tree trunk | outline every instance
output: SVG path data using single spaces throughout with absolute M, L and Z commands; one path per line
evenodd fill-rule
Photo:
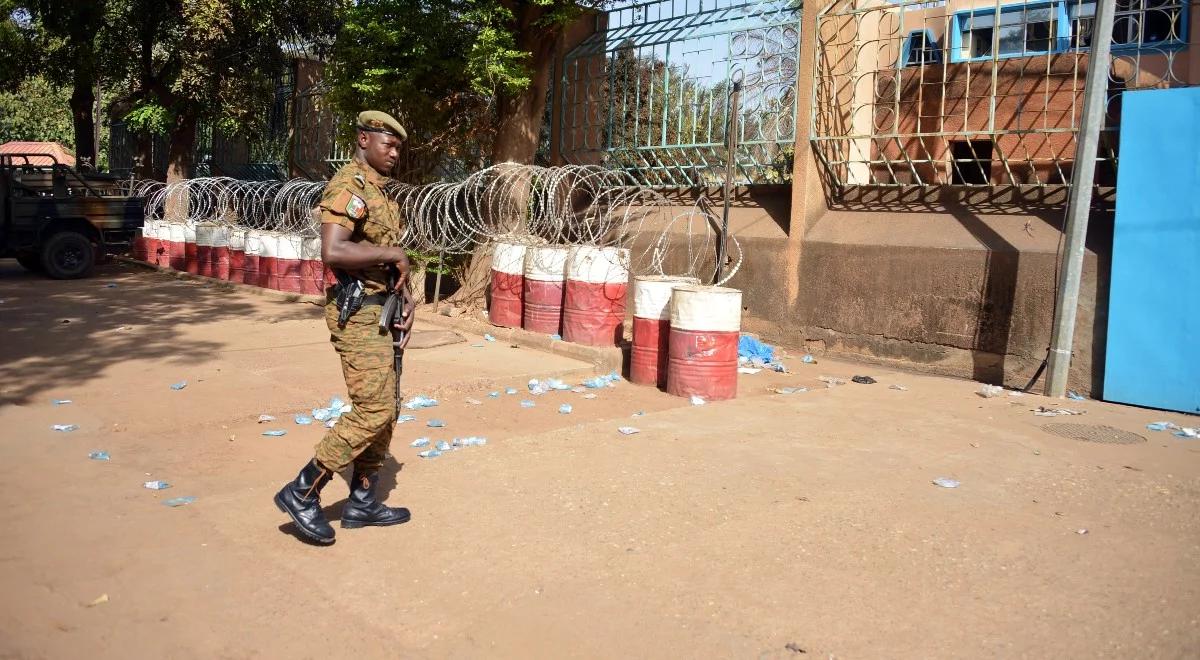
M 77 166 L 83 167 L 85 162 L 93 168 L 97 167 L 96 139 L 94 115 L 95 97 L 95 76 L 90 66 L 80 64 L 75 70 L 73 80 L 73 90 L 69 103 L 73 119 L 74 145 Z M 81 57 L 81 62 L 89 58 Z
M 191 177 L 195 148 L 197 122 L 194 114 L 182 110 L 176 117 L 170 136 L 170 142 L 168 150 L 167 177 L 168 183 Z
M 531 83 L 525 90 L 515 95 L 503 92 L 497 94 L 498 125 L 492 153 L 493 164 L 510 161 L 522 164 L 533 164 L 542 127 L 555 47 L 560 30 L 549 33 L 525 29 L 518 34 L 518 48 L 530 53 L 529 65 L 532 72 Z

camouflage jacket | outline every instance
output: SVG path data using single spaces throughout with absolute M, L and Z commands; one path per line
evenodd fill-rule
M 379 174 L 364 162 L 355 159 L 338 170 L 326 186 L 319 206 L 322 224 L 331 223 L 345 227 L 353 232 L 350 240 L 381 246 L 393 246 L 398 244 L 402 231 L 402 225 L 398 205 L 383 191 L 390 179 Z M 387 291 L 387 269 L 383 264 L 352 273 L 363 280 L 367 293 L 375 293 Z

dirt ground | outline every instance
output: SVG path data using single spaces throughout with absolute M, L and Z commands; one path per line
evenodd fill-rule
M 399 426 L 383 481 L 388 503 L 410 507 L 413 521 L 393 528 L 339 530 L 336 545 L 322 548 L 301 543 L 270 498 L 307 460 L 323 428 L 296 425 L 291 418 L 345 392 L 318 308 L 115 265 L 82 282 L 53 282 L 28 275 L 0 260 L 0 502 L 7 513 L 0 551 L 0 656 L 25 658 L 558 657 L 905 658 L 1048 657 L 1179 658 L 1200 656 L 1200 442 L 1144 428 L 1155 420 L 1200 427 L 1195 417 L 1086 401 L 1054 402 L 1038 396 L 979 398 L 978 384 L 819 359 L 816 365 L 786 360 L 793 373 L 743 375 L 738 400 L 698 406 L 625 381 L 590 400 L 570 391 L 528 396 L 525 381 L 555 374 L 576 383 L 593 372 L 586 363 L 469 336 L 465 342 L 408 352 L 404 377 L 409 394 L 434 394 L 442 403 Z M 1110 426 L 1145 438 L 1134 445 L 1087 442 L 1050 434 L 1041 427 L 1062 423 Z M 416 437 L 446 438 L 485 435 L 489 443 L 426 461 L 408 445 Z M 872 375 L 878 384 L 825 387 L 818 376 Z M 347 490 L 340 480 L 325 490 L 327 513 L 336 520 Z M 1084 410 L 1082 417 L 1034 417 L 1038 404 Z M 785 396 L 767 391 L 786 384 L 810 390 Z M 175 509 L 161 502 L 181 495 L 198 499 Z M 956 490 L 932 485 L 939 476 L 962 481 Z M 169 481 L 168 491 L 142 488 L 151 478 Z M 109 451 L 111 461 L 88 460 L 92 450 Z M 76 432 L 54 432 L 53 424 L 78 424 Z M 444 430 L 424 426 L 431 417 L 446 421 Z M 428 339 L 440 328 L 419 323 Z

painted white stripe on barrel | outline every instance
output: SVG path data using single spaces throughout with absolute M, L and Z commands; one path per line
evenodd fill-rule
M 492 266 L 492 270 L 511 275 L 522 275 L 525 268 L 524 264 L 527 250 L 527 246 L 520 244 L 513 244 L 501 242 L 497 242 L 494 247 Z
M 675 288 L 672 295 L 670 309 L 671 329 L 697 331 L 728 332 L 736 332 L 740 330 L 742 291 L 730 288 L 693 285 L 683 285 Z
M 529 248 L 526 253 L 525 262 L 525 279 L 546 282 L 561 282 L 565 280 L 565 269 L 569 248 L 562 246 L 539 246 Z
M 216 226 L 208 224 L 200 224 L 195 226 L 196 237 L 195 241 L 198 246 L 212 247 L 214 243 L 214 237 Z
M 273 256 L 281 260 L 290 261 L 299 261 L 302 248 L 302 237 L 297 235 L 285 234 L 280 234 L 276 236 L 276 250 L 274 254 L 265 254 L 262 256 Z
M 566 268 L 566 278 L 575 281 L 597 284 L 627 283 L 629 278 L 630 251 L 624 248 L 585 246 L 574 246 L 569 250 Z
M 699 279 L 692 277 L 651 275 L 653 276 L 639 276 L 634 279 L 634 316 L 647 319 L 665 320 L 670 318 L 670 304 L 673 290 L 680 286 L 699 284 Z
M 316 261 L 321 259 L 321 249 L 322 243 L 319 237 L 303 238 L 301 249 L 301 256 L 303 260 Z
M 229 246 L 231 250 L 245 251 L 247 230 L 242 228 L 234 228 L 229 230 Z

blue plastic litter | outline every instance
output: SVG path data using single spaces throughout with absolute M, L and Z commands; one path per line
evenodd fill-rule
M 52 426 L 53 431 L 64 432 L 71 432 L 79 429 L 79 426 L 75 424 L 56 424 Z
M 1087 398 L 1081 395 L 1073 390 L 1068 390 L 1067 394 L 1067 398 L 1080 401 L 1087 400 Z
M 173 498 L 161 502 L 165 505 L 171 507 L 177 507 L 189 504 L 195 501 L 198 498 L 191 496 L 185 496 L 181 497 Z
M 493 391 L 488 393 L 488 397 L 493 398 L 499 398 L 500 394 L 499 391 Z
M 481 446 L 486 445 L 487 441 L 485 437 L 470 436 L 463 438 L 455 438 L 453 442 L 454 446 L 460 447 Z
M 548 392 L 549 390 L 548 386 L 537 379 L 531 379 L 528 384 L 528 388 L 531 394 L 536 396 L 540 396 Z
M 624 426 L 617 428 L 618 432 L 624 435 L 630 435 L 635 434 L 640 432 L 640 428 Z
M 943 488 L 956 488 L 960 486 L 960 481 L 950 478 L 940 477 L 932 480 L 933 484 Z
M 547 380 L 545 384 L 549 389 L 559 391 L 568 391 L 573 387 L 560 379 L 552 378 Z
M 520 404 L 522 408 L 531 408 L 536 405 L 534 401 L 526 399 L 521 401 Z
M 274 437 L 280 437 L 286 435 L 286 430 L 270 430 L 262 433 L 263 436 Z
M 181 381 L 170 385 L 170 389 L 177 391 L 184 389 L 187 385 L 187 381 Z
M 592 389 L 596 389 L 606 387 L 609 381 L 604 377 L 598 376 L 596 377 L 590 378 L 583 381 L 583 386 Z
M 67 405 L 73 403 L 73 401 L 69 399 L 56 399 L 52 401 L 52 405 L 56 406 Z
M 404 408 L 411 410 L 435 407 L 438 405 L 438 400 L 420 395 L 416 395 L 403 404 Z
M 612 370 L 606 377 L 608 381 L 612 383 L 621 382 L 622 378 L 618 371 Z
M 557 411 L 561 414 L 570 414 L 574 408 L 570 404 L 561 404 Z
M 431 428 L 441 428 L 446 426 L 445 422 L 441 420 L 437 419 L 432 419 L 427 422 L 427 426 Z
M 164 490 L 170 488 L 171 484 L 165 481 L 159 480 L 152 481 L 147 481 L 143 483 L 144 488 L 152 490 Z
M 1156 431 L 1172 430 L 1173 429 L 1178 428 L 1176 425 L 1170 422 L 1156 422 L 1148 424 L 1146 428 L 1149 430 Z
M 334 416 L 332 411 L 327 408 L 316 408 L 311 410 L 311 414 L 314 420 L 323 422 L 330 419 Z
M 330 419 L 325 422 L 325 427 L 328 428 L 333 428 L 336 424 L 338 420 L 337 418 L 332 418 L 334 419 Z
M 646 415 L 644 410 L 640 410 L 635 412 L 632 415 L 632 417 L 638 417 Z
M 801 361 L 806 364 L 811 364 L 815 362 L 815 358 L 810 354 L 805 354 Z
M 550 337 L 552 341 L 561 341 L 562 339 L 561 335 L 558 334 L 554 334 L 550 336 Z
M 407 422 L 416 421 L 416 416 L 409 414 L 402 414 L 397 417 L 397 423 L 402 424 Z
M 418 456 L 422 458 L 435 458 L 441 455 L 442 452 L 435 449 L 432 449 L 418 452 Z
M 294 422 L 298 425 L 311 425 L 313 422 L 313 418 L 303 415 L 298 414 L 294 418 Z
M 750 359 L 758 358 L 765 364 L 773 361 L 774 357 L 774 347 L 764 343 L 752 336 L 743 334 L 739 337 L 738 346 L 738 356 Z
M 421 437 L 413 441 L 410 445 L 411 447 L 416 448 L 424 447 L 429 445 L 431 441 L 430 437 Z
M 509 387 L 505 389 L 505 394 L 510 395 L 514 395 L 518 393 L 518 392 L 515 388 Z
M 103 461 L 107 461 L 111 458 L 109 453 L 105 451 L 96 450 L 89 453 L 89 459 Z
M 342 407 L 346 405 L 344 401 L 338 396 L 332 396 L 328 406 L 329 410 L 335 412 L 340 411 Z
M 485 334 L 484 336 L 484 340 L 489 342 L 493 342 L 497 340 L 495 337 L 489 334 Z
M 1183 438 L 1194 439 L 1200 438 L 1200 429 L 1184 427 L 1177 430 L 1174 434 L 1175 436 Z
M 443 440 L 438 442 L 436 446 L 436 449 L 441 452 L 451 451 L 451 446 L 448 442 Z

